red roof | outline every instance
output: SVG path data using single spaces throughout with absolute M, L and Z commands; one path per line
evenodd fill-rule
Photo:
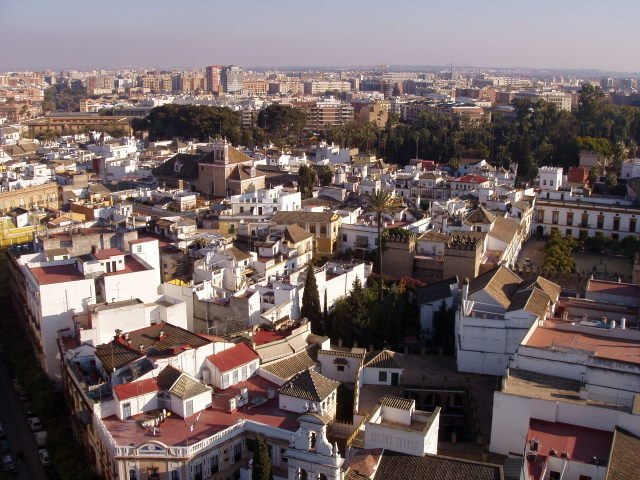
M 113 256 L 120 256 L 124 255 L 124 252 L 117 248 L 108 248 L 110 249 L 105 249 L 97 251 L 94 255 L 97 260 L 104 260 L 108 259 Z
M 208 360 L 217 367 L 220 372 L 226 372 L 244 365 L 259 358 L 258 354 L 254 350 L 244 343 L 240 343 L 218 354 L 207 356 Z
M 567 453 L 570 460 L 586 463 L 590 463 L 594 456 L 604 463 L 608 459 L 614 433 L 606 431 L 557 422 L 552 422 L 531 418 L 527 438 L 527 446 L 534 438 L 539 443 L 537 460 L 529 463 L 528 468 L 533 480 L 540 480 L 546 460 L 552 448 L 554 450 L 559 458 L 563 452 Z
M 149 237 L 143 237 L 135 240 L 130 240 L 128 243 L 131 245 L 146 243 L 154 241 L 158 241 L 158 239 Z
M 487 178 L 480 175 L 474 174 L 468 174 L 459 178 L 454 180 L 454 181 L 464 183 L 483 183 L 488 181 L 488 179 Z
M 273 331 L 265 330 L 260 330 L 255 333 L 253 337 L 253 341 L 254 341 L 256 345 L 261 345 L 285 339 L 286 335 Z
M 590 279 L 587 285 L 587 292 L 611 295 L 637 298 L 640 297 L 640 286 L 634 284 L 601 280 Z
M 120 401 L 149 393 L 154 392 L 159 390 L 155 377 L 148 379 L 132 382 L 115 386 L 113 389 L 115 394 Z
M 84 280 L 85 278 L 78 270 L 74 264 L 64 264 L 60 265 L 55 265 L 39 267 L 30 267 L 31 273 L 33 274 L 39 285 L 45 285 L 69 282 L 79 280 Z

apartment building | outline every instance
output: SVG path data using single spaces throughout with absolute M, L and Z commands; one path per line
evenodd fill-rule
M 300 102 L 292 103 L 292 107 L 302 109 L 305 113 L 307 117 L 307 128 L 314 130 L 322 130 L 337 125 L 343 125 L 354 120 L 354 109 L 350 104 L 346 104 L 332 98 L 326 98 L 315 102 Z
M 341 222 L 341 217 L 335 213 L 329 212 L 297 211 L 277 211 L 271 219 L 272 222 L 278 225 L 292 225 L 296 224 L 300 226 L 310 233 L 314 234 L 315 252 L 321 255 L 332 255 L 338 247 L 339 229 Z

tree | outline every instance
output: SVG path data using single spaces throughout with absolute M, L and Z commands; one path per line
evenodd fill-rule
M 318 290 L 314 267 L 312 263 L 309 263 L 307 269 L 303 295 L 302 300 L 301 316 L 308 319 L 311 323 L 312 331 L 317 334 L 324 334 L 324 329 L 322 323 L 322 315 Z
M 268 138 L 272 141 L 292 139 L 297 139 L 306 125 L 306 115 L 302 110 L 285 105 L 276 104 L 272 104 L 260 111 L 258 115 L 257 124 L 259 127 L 263 128 Z
M 544 254 L 543 269 L 555 272 L 567 273 L 575 271 L 576 265 L 573 255 L 573 251 L 576 246 L 576 241 L 572 236 L 562 237 L 558 230 L 553 230 L 550 235 L 548 240 L 544 248 Z
M 316 168 L 316 173 L 319 183 L 323 186 L 327 186 L 331 184 L 333 179 L 333 172 L 330 166 L 326 165 L 322 165 Z
M 259 434 L 256 441 L 256 447 L 254 451 L 252 469 L 252 480 L 272 480 L 273 476 L 271 459 L 269 455 L 269 448 L 264 438 Z
M 381 189 L 367 196 L 367 201 L 371 210 L 376 213 L 377 233 L 377 241 L 378 265 L 380 277 L 379 294 L 379 300 L 382 301 L 384 296 L 382 253 L 382 220 L 383 214 L 389 211 L 395 204 L 393 196 L 387 191 Z
M 316 183 L 316 174 L 314 169 L 303 164 L 299 169 L 298 173 L 299 179 L 299 187 L 303 200 L 312 197 L 313 188 Z
M 351 322 L 352 337 L 363 341 L 367 340 L 370 322 L 366 296 L 361 281 L 357 275 L 352 285 L 352 289 L 349 295 L 349 301 L 348 303 L 350 312 Z

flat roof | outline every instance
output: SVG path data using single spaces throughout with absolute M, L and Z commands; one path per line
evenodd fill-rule
M 590 279 L 587 284 L 587 291 L 594 293 L 611 295 L 622 296 L 626 296 L 636 298 L 640 297 L 640 286 L 634 284 L 601 280 L 595 279 Z
M 567 323 L 561 321 L 547 320 L 544 326 L 538 326 L 524 345 L 531 347 L 553 349 L 558 347 L 576 349 L 592 352 L 593 356 L 598 358 L 609 359 L 631 363 L 640 364 L 640 341 L 631 339 L 621 339 L 598 335 L 600 329 L 592 327 L 584 327 L 589 332 L 569 331 L 558 328 Z M 603 329 L 603 333 L 609 331 Z
M 609 456 L 613 437 L 613 432 L 584 427 L 560 422 L 552 422 L 531 418 L 529 424 L 529 431 L 527 437 L 527 442 L 534 439 L 539 441 L 539 454 L 545 456 L 549 455 L 550 450 L 554 449 L 559 457 L 565 451 L 571 460 L 590 463 L 594 456 L 604 463 Z
M 73 281 L 84 280 L 85 278 L 77 268 L 75 264 L 64 264 L 62 265 L 55 265 L 39 267 L 29 267 L 29 268 L 39 285 L 46 285 L 69 282 Z
M 268 389 L 273 388 L 277 391 L 278 386 L 258 376 L 254 376 L 247 380 L 225 390 L 214 389 L 212 406 L 186 419 L 180 418 L 176 413 L 169 416 L 160 424 L 155 436 L 149 431 L 138 425 L 137 421 L 123 422 L 115 415 L 102 419 L 104 424 L 118 445 L 125 446 L 132 444 L 139 445 L 152 440 L 157 440 L 168 446 L 181 446 L 192 445 L 210 436 L 235 424 L 240 420 L 246 419 L 294 432 L 299 428 L 298 414 L 278 409 L 278 398 L 268 399 Z M 239 395 L 242 387 L 248 388 L 250 404 L 229 413 L 226 410 L 229 400 L 232 396 Z M 143 420 L 145 415 L 137 415 L 134 420 Z M 189 425 L 194 424 L 193 431 L 186 427 L 185 423 Z M 255 406 L 250 406 L 251 402 L 255 402 Z

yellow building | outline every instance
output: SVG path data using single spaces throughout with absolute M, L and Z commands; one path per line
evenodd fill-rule
M 42 185 L 34 186 L 0 193 L 0 211 L 5 212 L 18 207 L 23 208 L 28 210 L 35 206 L 58 209 L 58 186 L 54 183 L 48 183 Z
M 321 255 L 333 255 L 337 245 L 339 229 L 341 222 L 341 217 L 331 212 L 282 211 L 277 211 L 271 221 L 279 225 L 298 225 L 308 232 L 314 234 L 315 252 Z
M 127 117 L 107 116 L 101 116 L 93 113 L 73 113 L 57 113 L 53 114 L 26 122 L 30 136 L 33 137 L 38 134 L 49 132 L 60 133 L 64 132 L 75 133 L 82 133 L 91 130 L 116 129 L 121 129 L 124 135 L 132 135 L 131 120 Z

